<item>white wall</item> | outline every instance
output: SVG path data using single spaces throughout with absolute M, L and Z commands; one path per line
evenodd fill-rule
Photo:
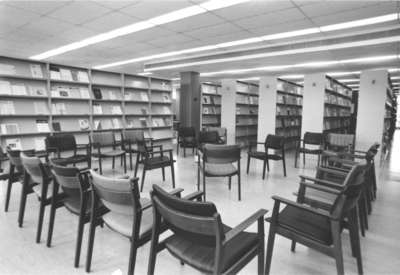
M 275 134 L 276 122 L 276 113 L 277 91 L 277 86 L 278 82 L 276 77 L 267 76 L 260 78 L 259 87 L 259 95 L 258 118 L 258 132 L 257 134 L 259 142 L 264 142 L 267 135 L 270 134 Z
M 360 150 L 366 150 L 375 142 L 382 143 L 382 137 L 384 125 L 386 94 L 386 90 L 388 83 L 388 72 L 384 70 L 369 70 L 361 72 L 359 94 L 356 133 L 356 148 Z M 380 159 L 381 152 L 379 152 L 375 159 Z
M 325 74 L 321 73 L 313 74 L 305 75 L 304 82 L 303 98 L 302 117 L 302 138 L 305 132 L 316 132 L 323 133 L 324 104 L 325 88 L 326 78 Z
M 221 98 L 221 127 L 227 128 L 227 144 L 231 145 L 236 143 L 236 80 L 232 79 L 222 79 L 221 84 L 222 84 L 221 93 L 222 97 Z

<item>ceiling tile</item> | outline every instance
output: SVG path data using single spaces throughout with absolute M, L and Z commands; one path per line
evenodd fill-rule
M 224 23 L 222 24 L 216 25 L 191 31 L 185 32 L 183 33 L 198 39 L 203 40 L 209 37 L 215 37 L 213 36 L 223 35 L 231 33 L 235 33 L 242 32 L 243 30 L 236 26 L 230 23 Z
M 7 25 L 11 27 L 18 27 L 23 25 L 31 21 L 38 19 L 40 15 L 32 12 L 20 9 L 5 5 L 0 3 L 0 25 Z
M 207 13 L 198 15 L 167 24 L 163 25 L 163 27 L 164 27 L 171 30 L 179 32 L 183 32 L 197 29 L 209 26 L 225 23 L 225 20 L 224 20 L 217 16 L 209 12 Z
M 335 1 L 334 3 L 328 2 L 316 2 L 311 5 L 301 6 L 300 8 L 306 15 L 310 17 L 314 17 L 333 14 L 359 9 L 365 6 L 373 6 L 378 4 L 377 1 Z
M 128 25 L 135 23 L 141 20 L 141 19 L 134 18 L 132 17 L 117 11 L 113 11 L 102 16 L 89 21 L 82 24 L 83 27 L 99 32 L 104 32 L 108 31 Z
M 140 2 L 139 0 L 122 1 L 118 0 L 101 1 L 95 0 L 96 3 L 110 9 L 116 10 L 124 8 L 128 6 L 131 6 L 136 4 Z
M 32 1 L 6 1 L 7 5 L 11 6 L 43 15 L 56 10 L 57 9 L 71 2 L 72 1 L 65 1 L 61 0 L 55 1 L 34 1 L 30 0 Z
M 62 32 L 75 27 L 73 24 L 43 16 L 39 18 L 28 23 L 21 27 L 19 28 L 34 34 L 39 34 L 56 35 Z
M 180 34 L 176 34 L 176 35 L 161 37 L 146 41 L 148 42 L 146 43 L 160 47 L 166 46 L 169 45 L 178 45 L 181 43 L 193 41 L 194 39 L 190 37 Z
M 305 19 L 304 14 L 296 8 L 287 9 L 267 14 L 264 14 L 256 16 L 235 21 L 235 24 L 247 29 L 267 26 L 270 25 L 275 25 L 287 22 L 298 20 Z
M 310 20 L 306 19 L 301 19 L 303 20 L 298 20 L 287 22 L 281 24 L 270 26 L 267 25 L 262 27 L 254 28 L 249 29 L 250 32 L 260 36 L 274 34 L 284 32 L 293 31 L 301 29 L 309 28 L 314 27 L 313 23 Z
M 78 25 L 96 18 L 103 16 L 107 13 L 111 11 L 111 9 L 105 7 L 95 3 L 96 2 L 82 1 L 75 1 L 70 3 L 69 3 L 54 11 L 47 14 L 48 16 Z
M 177 33 L 161 27 L 154 27 L 152 28 L 135 33 L 130 34 L 125 36 L 126 39 L 133 42 L 145 42 L 152 39 L 168 36 L 174 35 Z
M 98 34 L 98 32 L 93 31 L 83 27 L 77 26 L 71 28 L 66 30 L 67 31 L 61 32 L 57 35 L 61 37 L 62 37 L 63 40 L 70 41 L 70 43 L 78 41 L 89 37 Z

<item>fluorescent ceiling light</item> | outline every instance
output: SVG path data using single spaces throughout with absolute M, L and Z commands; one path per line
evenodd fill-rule
M 354 75 L 354 74 L 358 75 L 361 74 L 361 71 L 354 71 L 352 72 L 331 72 L 325 73 L 328 75 L 333 77 L 338 76 Z
M 157 26 L 176 21 L 189 17 L 208 12 L 209 11 L 227 7 L 248 1 L 250 0 L 234 0 L 230 1 L 216 0 L 211 0 L 204 3 L 177 10 L 143 21 L 132 24 L 90 37 L 77 42 L 72 43 L 37 55 L 31 56 L 30 59 L 39 60 L 45 59 L 54 56 L 58 55 L 94 44 L 122 36 L 137 32 Z
M 290 75 L 283 75 L 279 76 L 279 78 L 288 79 L 297 79 L 304 78 L 304 75 L 302 74 L 292 74 Z
M 355 78 L 353 79 L 338 79 L 338 81 L 344 83 L 358 82 L 361 80 L 356 78 Z
M 305 53 L 317 52 L 333 50 L 349 48 L 365 46 L 383 44 L 387 43 L 400 42 L 400 35 L 398 36 L 389 37 L 373 39 L 351 42 L 347 42 L 335 44 L 328 45 L 286 50 L 273 52 L 268 52 L 256 54 L 243 55 L 239 56 L 223 58 L 209 59 L 201 61 L 196 61 L 185 63 L 177 63 L 179 64 L 161 66 L 144 69 L 144 71 L 152 71 L 181 68 L 184 67 L 210 64 L 230 62 L 246 60 L 289 55 Z M 368 59 L 372 62 L 375 61 L 383 61 L 381 60 L 374 60 L 374 58 L 364 58 L 366 60 L 359 60 L 359 62 L 364 62 Z M 318 64 L 313 65 L 309 65 L 313 67 L 318 67 Z M 352 60 L 347 62 L 355 63 L 356 62 Z M 385 57 L 374 57 L 377 58 L 387 58 Z M 324 64 L 320 64 L 320 66 L 324 66 Z
M 152 73 L 150 72 L 141 72 L 143 73 L 138 73 L 138 75 L 144 76 L 148 75 L 152 75 Z
M 353 63 L 365 63 L 385 61 L 400 58 L 400 55 L 388 55 L 386 56 L 378 56 L 358 58 L 334 61 L 323 61 L 317 62 L 301 63 L 289 65 L 270 66 L 250 68 L 244 69 L 235 69 L 220 71 L 213 72 L 201 73 L 201 76 L 209 76 L 223 74 L 236 74 L 247 73 L 257 71 L 275 71 L 281 69 L 305 68 L 314 67 L 327 67 L 327 66 L 344 64 Z
M 393 79 L 391 80 L 396 79 L 394 80 L 400 79 L 400 76 L 393 76 L 389 78 Z
M 346 86 L 351 87 L 358 87 L 361 85 L 357 84 L 349 84 Z
M 139 58 L 134 58 L 127 60 L 110 63 L 96 66 L 95 68 L 99 68 L 103 69 L 141 61 L 180 55 L 187 53 L 199 52 L 221 48 L 224 48 L 247 44 L 258 43 L 264 41 L 268 41 L 301 36 L 323 32 L 327 32 L 342 29 L 346 29 L 363 26 L 393 21 L 398 19 L 398 14 L 396 13 L 375 17 L 367 18 L 359 20 L 323 26 L 314 28 L 310 28 L 298 30 L 279 33 L 255 37 L 227 42 L 199 47 L 186 49 L 179 51 L 168 52 Z M 221 5 L 221 8 L 228 4 L 233 5 L 247 1 L 233 1 L 222 0 L 218 1 L 211 1 L 198 5 L 209 10 L 213 5 L 217 6 Z

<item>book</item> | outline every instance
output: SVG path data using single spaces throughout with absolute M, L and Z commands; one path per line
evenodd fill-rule
M 149 114 L 148 113 L 148 112 L 147 108 L 143 107 L 141 109 L 141 113 L 145 115 Z
M 77 75 L 78 81 L 83 82 L 87 82 L 87 83 L 89 82 L 88 73 L 84 71 L 78 71 Z
M 44 138 L 36 137 L 34 140 L 35 146 L 35 150 L 38 151 L 44 151 L 46 147 L 45 146 L 45 142 Z
M 78 78 L 78 72 L 76 70 L 72 70 L 71 72 L 72 76 L 72 80 L 75 81 L 79 81 Z
M 118 118 L 113 118 L 112 121 L 111 120 L 114 129 L 118 129 L 122 127 L 121 126 L 120 122 Z
M 73 98 L 81 98 L 81 96 L 80 89 L 77 87 L 69 87 L 69 96 Z
M 17 134 L 19 133 L 19 129 L 18 124 L 14 123 L 3 123 L 5 124 L 0 124 L 0 128 L 1 132 L 3 135 L 10 134 Z
M 60 71 L 60 75 L 62 80 L 73 81 L 72 75 L 70 70 L 68 69 L 64 69 L 60 68 L 59 71 Z
M 141 100 L 144 101 L 149 101 L 148 94 L 144 92 L 141 92 L 140 95 Z
M 16 70 L 14 65 L 7 64 L 1 63 L 0 63 L 0 74 L 11 75 L 16 75 Z
M 163 94 L 163 102 L 170 102 L 171 101 L 169 95 L 167 94 Z
M 209 114 L 209 110 L 206 106 L 204 109 L 203 107 L 203 114 Z
M 90 126 L 89 128 L 89 120 L 87 119 L 79 119 L 78 121 L 80 129 L 81 130 L 89 130 Z
M 54 132 L 61 132 L 61 126 L 60 122 L 52 122 L 52 128 Z
M 60 71 L 58 68 L 50 68 L 50 78 L 56 80 L 61 80 L 61 76 Z
M 42 70 L 41 65 L 37 64 L 30 64 L 30 69 L 32 77 L 37 78 L 43 78 L 43 74 Z
M 163 106 L 163 114 L 170 114 L 171 112 L 169 107 L 165 106 Z
M 113 105 L 112 108 L 111 113 L 114 114 L 122 114 L 121 106 L 119 105 Z
M 41 101 L 36 101 L 35 100 L 34 105 L 35 114 L 46 114 L 46 116 L 49 112 L 48 109 L 47 102 Z
M 113 129 L 113 124 L 111 120 L 112 119 L 106 119 L 101 121 L 102 129 Z
M 15 110 L 13 101 L 0 101 L 0 115 L 13 115 L 15 114 Z
M 117 98 L 114 92 L 112 91 L 108 91 L 108 96 L 110 100 L 116 100 Z
M 35 86 L 29 86 L 29 92 L 31 96 L 47 96 L 47 92 L 45 87 Z
M 208 96 L 203 96 L 203 104 L 209 104 L 210 102 L 210 97 Z
M 93 104 L 93 113 L 96 114 L 103 114 L 102 106 L 99 104 Z
M 80 87 L 79 89 L 81 98 L 85 98 L 89 99 L 90 97 L 89 91 L 88 88 L 84 87 Z
M 7 139 L 5 140 L 6 146 L 10 148 L 12 150 L 22 150 L 21 139 L 19 138 L 14 138 L 12 139 Z
M 94 130 L 101 130 L 102 129 L 101 122 L 100 120 L 94 120 Z
M 8 95 L 12 94 L 11 89 L 11 85 L 9 81 L 0 81 L 0 95 Z
M 95 99 L 102 99 L 102 94 L 100 88 L 92 88 L 92 91 Z
M 67 114 L 66 106 L 65 103 L 61 103 L 57 102 L 59 103 L 53 103 L 52 106 L 52 113 L 55 114 L 60 114 L 62 115 Z
M 38 119 L 37 121 L 36 119 L 36 124 L 38 132 L 50 132 L 49 123 L 48 125 L 48 120 L 42 120 Z
M 139 118 L 140 123 L 142 127 L 148 127 L 147 123 L 147 119 L 145 118 Z
M 59 97 L 69 97 L 69 90 L 67 88 L 63 87 L 58 87 L 58 91 Z
M 11 86 L 12 90 L 12 94 L 15 95 L 19 96 L 23 95 L 27 95 L 27 91 L 25 85 L 23 84 L 14 84 Z

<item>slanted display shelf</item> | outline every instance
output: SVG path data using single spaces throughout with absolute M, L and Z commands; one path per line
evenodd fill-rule
M 201 125 L 202 123 L 202 128 L 213 127 L 221 127 L 221 96 L 220 92 L 221 86 L 216 84 L 206 83 L 202 83 L 201 86 L 202 100 L 201 105 L 202 114 L 201 119 L 202 117 Z
M 236 88 L 236 143 L 242 146 L 247 146 L 251 143 L 257 142 L 258 109 L 258 85 L 256 84 L 239 81 L 237 81 Z
M 44 137 L 58 133 L 73 133 L 79 143 L 88 142 L 88 135 L 96 131 L 105 131 L 135 129 L 145 130 L 145 136 L 154 138 L 156 142 L 170 143 L 172 138 L 171 85 L 170 80 L 109 72 L 41 62 L 5 57 L 0 57 L 0 143 L 2 147 L 9 146 L 13 148 L 44 150 Z
M 326 76 L 324 108 L 324 133 L 350 133 L 351 115 L 353 107 L 352 96 L 352 92 L 351 88 L 328 76 Z

